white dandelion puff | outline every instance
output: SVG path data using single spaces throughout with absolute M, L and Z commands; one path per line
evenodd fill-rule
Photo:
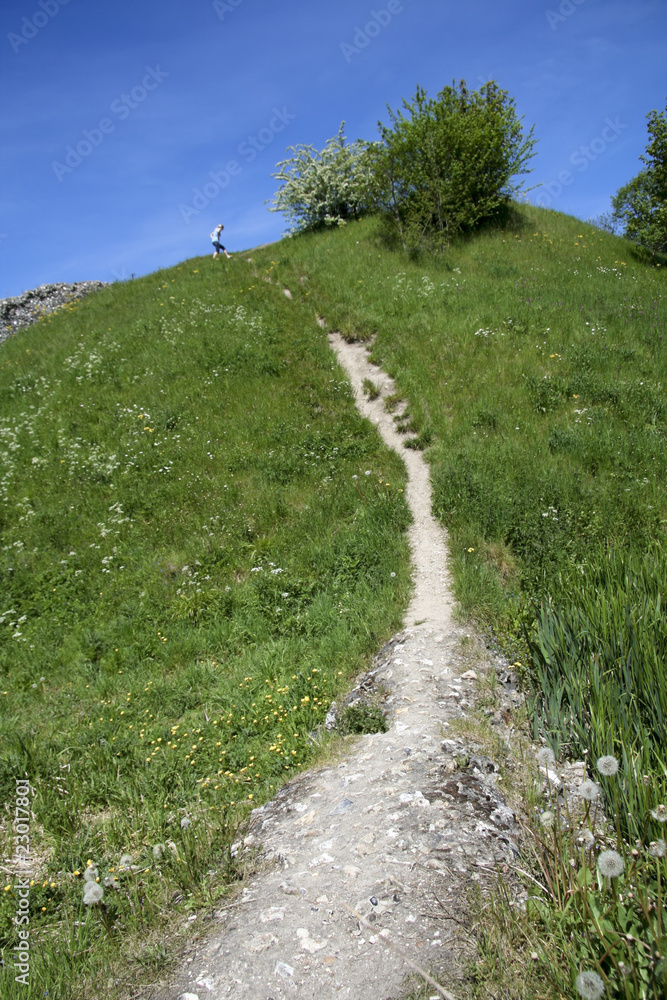
M 594 801 L 599 797 L 600 789 L 598 784 L 589 779 L 585 779 L 579 786 L 578 791 L 579 796 L 585 800 L 590 802 Z
M 595 845 L 595 838 L 590 829 L 585 828 L 578 834 L 577 841 L 585 850 L 589 850 Z
M 93 866 L 88 866 L 84 872 L 83 878 L 85 883 L 95 882 L 98 876 L 98 870 Z
M 159 860 L 162 856 L 165 850 L 165 844 L 157 844 L 153 846 L 152 851 L 154 858 Z
M 537 761 L 540 766 L 548 768 L 556 763 L 556 758 L 553 750 L 548 747 L 544 747 L 537 752 Z
M 653 819 L 660 823 L 665 823 L 667 820 L 667 807 L 662 804 L 657 806 L 654 810 L 651 810 L 651 815 Z
M 576 988 L 579 995 L 585 1000 L 600 1000 L 605 991 L 604 983 L 601 977 L 595 971 L 585 971 L 578 975 L 576 981 Z
M 97 903 L 101 902 L 104 894 L 103 887 L 94 881 L 92 882 L 87 882 L 85 885 L 83 897 L 83 903 L 88 906 L 96 905 Z
M 123 854 L 120 859 L 119 864 L 119 868 L 128 868 L 132 863 L 132 856 L 128 854 Z
M 616 775 L 619 769 L 619 761 L 612 755 L 607 755 L 600 757 L 597 761 L 597 768 L 600 774 L 604 776 L 612 776 Z
M 187 817 L 183 817 L 180 822 L 180 827 L 183 829 L 187 829 L 191 824 L 191 820 Z
M 598 870 L 603 877 L 611 878 L 615 878 L 621 875 L 624 869 L 624 863 L 623 859 L 619 853 L 613 850 L 607 850 L 600 853 L 597 860 L 597 866 Z
M 667 842 L 663 839 L 659 839 L 659 840 L 651 842 L 648 849 L 649 854 L 654 857 L 659 858 L 664 857 L 667 853 Z
M 553 828 L 555 819 L 554 813 L 550 811 L 546 811 L 540 815 L 540 823 L 543 828 L 548 829 Z

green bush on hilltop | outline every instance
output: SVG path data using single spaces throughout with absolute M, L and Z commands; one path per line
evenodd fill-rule
M 435 98 L 429 98 L 419 86 L 412 101 L 403 101 L 403 110 L 396 112 L 389 109 L 391 127 L 379 124 L 382 142 L 370 150 L 374 163 L 376 203 L 398 235 L 404 248 L 411 249 L 425 244 L 440 245 L 498 215 L 521 188 L 513 179 L 528 172 L 527 165 L 533 155 L 533 128 L 525 135 L 512 98 L 494 82 L 485 83 L 479 91 L 470 92 L 462 80 L 457 88 L 453 85 L 444 88 Z

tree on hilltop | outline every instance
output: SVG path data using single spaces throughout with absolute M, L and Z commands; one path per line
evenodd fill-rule
M 620 189 L 612 200 L 613 218 L 623 229 L 624 235 L 653 254 L 667 252 L 667 105 L 665 111 L 652 110 L 647 116 L 649 139 L 645 153 L 640 158 L 646 166 L 638 175 Z

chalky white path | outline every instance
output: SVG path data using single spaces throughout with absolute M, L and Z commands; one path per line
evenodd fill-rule
M 450 624 L 453 601 L 447 570 L 447 551 L 445 533 L 431 514 L 431 489 L 429 469 L 420 452 L 404 448 L 405 438 L 397 432 L 393 418 L 385 409 L 384 398 L 396 392 L 393 380 L 382 370 L 370 364 L 365 346 L 360 342 L 348 343 L 337 333 L 330 333 L 329 340 L 350 380 L 358 409 L 376 425 L 385 443 L 400 453 L 408 472 L 407 498 L 414 519 L 409 533 L 413 567 L 414 595 L 406 616 L 406 624 L 427 620 L 432 625 L 446 626 Z M 363 381 L 368 378 L 380 391 L 380 396 L 371 402 L 363 391 Z
M 406 616 L 406 628 L 376 656 L 377 680 L 391 691 L 386 703 L 390 724 L 388 733 L 361 736 L 345 761 L 309 772 L 285 786 L 271 802 L 254 812 L 246 847 L 261 850 L 265 863 L 232 904 L 219 913 L 215 925 L 167 996 L 171 1000 L 185 990 L 215 1000 L 231 997 L 240 1000 L 343 1000 L 399 998 L 409 968 L 401 954 L 426 967 L 455 953 L 454 924 L 430 915 L 440 905 L 429 895 L 434 889 L 441 903 L 456 908 L 464 883 L 477 865 L 510 854 L 505 838 L 513 820 L 491 783 L 477 777 L 461 786 L 453 761 L 457 741 L 443 739 L 449 718 L 464 715 L 474 676 L 461 675 L 460 628 L 453 624 L 445 534 L 432 517 L 428 468 L 419 452 L 406 450 L 382 399 L 395 390 L 391 378 L 368 363 L 366 349 L 331 333 L 329 340 L 351 381 L 360 410 L 377 426 L 385 441 L 401 453 L 409 472 L 408 500 L 415 520 L 410 532 L 414 569 L 414 594 Z M 382 389 L 380 398 L 371 403 L 361 392 L 365 377 Z

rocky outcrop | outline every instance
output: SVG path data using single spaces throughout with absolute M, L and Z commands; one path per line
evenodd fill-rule
M 0 343 L 16 332 L 29 326 L 61 307 L 92 292 L 107 286 L 108 283 L 97 281 L 84 281 L 71 284 L 63 283 L 46 284 L 25 292 L 18 296 L 0 300 Z

